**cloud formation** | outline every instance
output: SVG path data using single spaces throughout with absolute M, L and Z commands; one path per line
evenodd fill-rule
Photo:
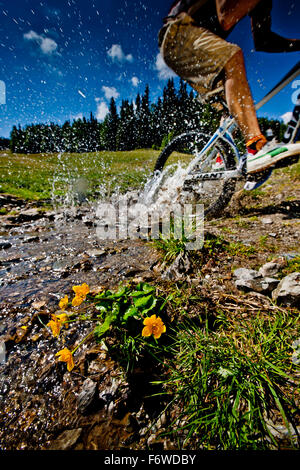
M 35 31 L 31 30 L 29 32 L 24 34 L 23 36 L 25 40 L 35 42 L 33 43 L 37 44 L 41 52 L 46 55 L 51 55 L 56 52 L 58 46 L 56 42 L 52 39 L 38 34 Z
M 127 61 L 127 62 L 131 62 L 133 61 L 133 57 L 132 54 L 125 55 L 122 49 L 121 45 L 117 44 L 113 44 L 107 53 L 109 57 L 111 57 L 112 60 L 116 62 L 123 63 Z
M 96 99 L 97 105 L 96 115 L 96 119 L 100 121 L 103 121 L 106 116 L 109 112 L 109 109 L 106 103 L 102 101 L 99 102 L 99 99 Z
M 159 52 L 156 57 L 155 68 L 157 70 L 159 79 L 162 80 L 170 79 L 171 78 L 176 77 L 176 75 L 166 64 L 161 54 Z
M 104 92 L 105 96 L 106 99 L 110 100 L 112 98 L 117 99 L 120 95 L 118 91 L 117 91 L 115 87 L 112 87 L 102 86 L 102 91 Z

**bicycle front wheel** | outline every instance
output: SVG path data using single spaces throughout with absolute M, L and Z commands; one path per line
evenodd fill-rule
M 154 174 L 159 175 L 160 186 L 167 185 L 170 174 L 174 173 L 179 165 L 182 170 L 180 173 L 182 180 L 180 186 L 182 202 L 191 200 L 204 205 L 204 214 L 206 219 L 219 216 L 223 210 L 228 204 L 235 190 L 236 182 L 235 178 L 223 178 L 227 171 L 236 168 L 236 160 L 230 145 L 225 140 L 218 138 L 214 144 L 207 151 L 203 152 L 203 149 L 211 137 L 203 132 L 194 131 L 179 135 L 167 145 L 157 159 L 154 171 Z M 195 160 L 198 160 L 196 165 L 192 165 Z

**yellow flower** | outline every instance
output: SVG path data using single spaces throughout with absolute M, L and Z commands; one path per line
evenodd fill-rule
M 61 327 L 61 323 L 57 317 L 57 316 L 53 314 L 51 317 L 52 317 L 52 320 L 48 322 L 47 326 L 49 326 L 50 327 L 52 331 L 53 337 L 57 337 L 59 335 Z
M 52 314 L 51 316 L 52 320 L 48 322 L 47 326 L 49 326 L 50 327 L 52 331 L 53 337 L 57 337 L 59 335 L 61 328 L 62 325 L 67 322 L 68 318 L 68 315 L 65 313 L 63 313 L 58 315 Z M 64 326 L 68 327 L 68 323 Z
M 83 285 L 77 286 L 73 286 L 73 291 L 75 292 L 76 296 L 84 297 L 85 298 L 87 294 L 88 294 L 90 290 L 88 285 L 85 283 L 81 284 Z
M 61 324 L 65 324 L 65 327 L 68 328 L 68 322 L 67 324 L 68 319 L 68 315 L 65 313 L 61 313 L 63 314 L 56 315 L 56 317 Z
M 72 301 L 72 306 L 79 306 L 85 300 L 86 296 L 90 291 L 89 287 L 86 283 L 82 283 L 84 284 L 77 286 L 73 286 L 73 291 L 75 292 L 75 296 Z
M 166 332 L 166 327 L 160 317 L 156 317 L 156 315 L 151 315 L 153 316 L 145 318 L 143 323 L 145 326 L 142 331 L 142 336 L 148 337 L 152 335 L 153 333 L 154 338 L 159 339 L 162 333 Z
M 77 295 L 73 298 L 72 302 L 72 306 L 76 307 L 82 304 L 85 299 L 81 296 Z
M 67 307 L 68 303 L 68 297 L 66 294 L 65 297 L 60 300 L 59 305 L 60 309 L 63 310 Z
M 74 362 L 72 353 L 68 348 L 64 348 L 57 353 L 56 356 L 60 356 L 58 360 L 62 362 L 66 362 L 68 371 L 71 371 L 74 367 Z

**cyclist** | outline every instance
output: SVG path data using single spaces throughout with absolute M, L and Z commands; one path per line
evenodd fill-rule
M 300 144 L 290 144 L 283 147 L 276 143 L 267 141 L 266 137 L 261 133 L 251 93 L 246 75 L 243 53 L 239 46 L 226 41 L 227 37 L 239 21 L 246 15 L 250 16 L 255 49 L 259 51 L 272 52 L 288 52 L 300 50 L 300 40 L 284 38 L 271 31 L 271 18 L 272 0 L 178 0 L 173 2 L 169 14 L 164 20 L 164 24 L 159 33 L 159 43 L 161 54 L 166 64 L 191 85 L 201 96 L 216 91 L 224 90 L 227 103 L 230 113 L 236 120 L 246 140 L 247 156 L 247 173 L 261 172 L 283 158 L 300 153 Z

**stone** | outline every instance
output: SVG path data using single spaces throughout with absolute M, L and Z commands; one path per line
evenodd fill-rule
M 81 391 L 78 396 L 77 399 L 77 408 L 79 413 L 83 414 L 87 414 L 92 409 L 95 404 L 96 398 L 97 385 L 95 382 L 88 378 L 83 383 Z
M 0 365 L 1 365 L 5 364 L 6 360 L 6 348 L 5 341 L 0 341 Z
M 277 274 L 281 267 L 282 266 L 278 263 L 274 262 L 268 262 L 261 267 L 258 272 L 264 277 L 272 277 Z
M 187 253 L 183 252 L 178 255 L 174 261 L 166 270 L 162 275 L 162 279 L 169 280 L 181 279 L 185 277 L 185 275 L 189 272 L 191 268 L 191 264 Z
M 30 243 L 39 242 L 40 240 L 39 236 L 28 236 L 30 237 L 25 237 L 23 243 Z
M 3 249 L 7 249 L 11 247 L 13 245 L 10 242 L 6 241 L 1 241 L 0 244 L 0 250 Z
M 288 275 L 281 280 L 278 286 L 272 293 L 272 298 L 280 304 L 292 307 L 300 307 L 300 272 L 295 272 Z
M 87 250 L 87 254 L 91 257 L 100 257 L 106 254 L 106 251 L 105 250 L 97 249 L 92 249 L 88 251 Z
M 43 215 L 38 209 L 33 208 L 31 209 L 23 210 L 16 216 L 12 216 L 12 220 L 16 221 L 17 222 L 25 222 L 38 219 L 44 216 Z M 11 220 L 11 217 L 9 217 L 9 220 Z
M 261 221 L 263 224 L 272 224 L 273 222 L 274 221 L 270 218 L 262 218 Z
M 264 293 L 269 293 L 273 291 L 276 288 L 280 281 L 278 279 L 269 277 L 264 277 L 261 282 L 261 288 L 262 288 L 261 292 Z
M 78 429 L 66 430 L 60 434 L 58 438 L 50 445 L 50 450 L 69 450 L 73 448 L 77 442 L 80 437 L 82 432 L 82 428 L 76 428 Z
M 266 294 L 272 292 L 278 284 L 280 280 L 270 277 L 263 277 L 261 272 L 251 269 L 243 268 L 239 268 L 234 271 L 234 277 L 236 277 L 235 284 L 238 289 L 246 291 L 253 291 Z
M 242 268 L 238 268 L 233 272 L 235 278 L 247 281 L 251 281 L 258 278 L 260 278 L 263 276 L 257 271 L 252 269 Z

